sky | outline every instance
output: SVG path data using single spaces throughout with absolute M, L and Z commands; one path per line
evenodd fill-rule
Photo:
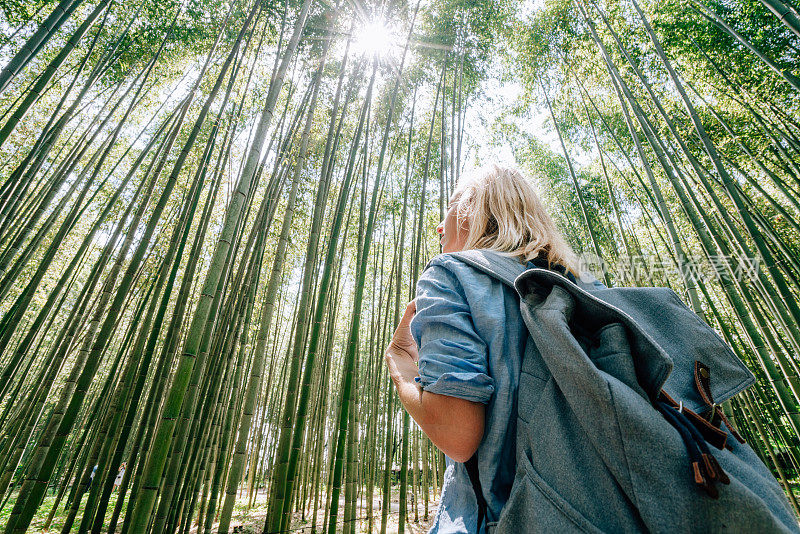
M 514 124 L 522 131 L 537 139 L 546 145 L 555 153 L 563 156 L 563 152 L 547 108 L 543 105 L 531 104 L 523 115 L 515 116 L 507 112 L 518 105 L 517 101 L 523 95 L 524 89 L 519 81 L 501 79 L 501 67 L 498 63 L 490 69 L 491 75 L 481 83 L 479 95 L 471 101 L 467 111 L 465 123 L 465 135 L 470 141 L 471 151 L 463 163 L 466 172 L 481 166 L 495 163 L 512 166 L 518 166 L 520 162 L 516 161 L 511 146 L 499 136 L 494 134 L 499 122 L 504 121 Z M 588 165 L 592 159 L 591 154 L 571 149 L 570 156 L 578 167 Z

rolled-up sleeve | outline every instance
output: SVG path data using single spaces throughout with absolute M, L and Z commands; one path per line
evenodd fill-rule
M 487 346 L 475 330 L 467 300 L 458 278 L 443 265 L 431 264 L 417 282 L 416 313 L 410 324 L 412 334 L 419 348 L 419 383 L 425 391 L 464 399 L 475 402 L 488 403 L 494 391 L 493 379 L 487 373 Z

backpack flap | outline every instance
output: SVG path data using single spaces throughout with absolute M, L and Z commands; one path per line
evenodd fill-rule
M 532 269 L 522 274 L 516 281 L 518 291 L 528 306 L 535 306 L 543 302 L 556 285 L 574 298 L 574 311 L 569 325 L 576 334 L 591 334 L 610 322 L 620 322 L 626 326 L 637 378 L 641 386 L 651 400 L 655 400 L 662 388 L 674 399 L 682 401 L 688 409 L 698 412 L 704 412 L 708 407 L 695 382 L 695 362 L 700 362 L 709 369 L 708 385 L 715 403 L 721 403 L 752 384 L 755 378 L 717 333 L 681 301 L 674 291 L 667 288 L 644 287 L 640 288 L 626 287 L 584 290 L 552 272 L 541 269 Z
M 554 273 L 541 269 L 531 269 L 522 274 L 515 282 L 522 300 L 521 312 L 534 339 L 544 344 L 549 341 L 544 336 L 537 340 L 545 323 L 554 322 L 545 328 L 562 328 L 558 335 L 576 338 L 591 336 L 607 325 L 618 323 L 625 325 L 628 332 L 639 330 L 634 320 L 619 309 L 608 305 Z M 673 368 L 673 360 L 643 331 L 643 335 L 630 336 L 631 355 L 638 384 L 650 400 L 655 400 Z M 557 368 L 574 365 L 575 362 L 560 361 L 578 355 L 581 347 L 574 347 L 573 354 L 563 354 L 563 358 L 546 363 L 562 390 L 570 388 L 566 383 L 562 384 L 560 378 L 571 381 L 578 369 L 561 369 L 566 372 L 561 376 Z M 579 291 L 589 297 L 577 301 L 574 294 Z M 561 320 L 558 314 L 564 314 L 565 325 L 557 325 Z M 549 352 L 543 347 L 539 347 L 540 352 Z M 594 372 L 586 368 L 585 372 Z M 559 311 L 556 306 L 564 308 Z

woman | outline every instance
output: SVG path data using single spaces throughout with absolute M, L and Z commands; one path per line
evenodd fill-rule
M 465 463 L 477 453 L 477 471 L 486 505 L 486 521 L 481 524 L 496 522 L 507 499 L 514 479 L 515 407 L 522 355 L 528 334 L 519 310 L 518 296 L 512 288 L 445 253 L 474 249 L 490 249 L 519 259 L 521 272 L 526 266 L 557 267 L 572 280 L 578 272 L 578 259 L 547 214 L 531 183 L 517 170 L 495 166 L 460 181 L 450 201 L 446 217 L 437 228 L 444 254 L 435 256 L 417 282 L 416 299 L 409 304 L 386 352 L 386 362 L 400 399 L 409 414 L 447 458 L 440 505 L 431 534 L 475 533 L 478 522 L 478 505 Z

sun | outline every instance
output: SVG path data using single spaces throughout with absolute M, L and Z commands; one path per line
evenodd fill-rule
M 354 51 L 361 55 L 383 58 L 391 54 L 395 43 L 391 30 L 387 26 L 385 22 L 381 19 L 374 19 L 365 23 L 360 29 L 357 29 L 353 46 Z

